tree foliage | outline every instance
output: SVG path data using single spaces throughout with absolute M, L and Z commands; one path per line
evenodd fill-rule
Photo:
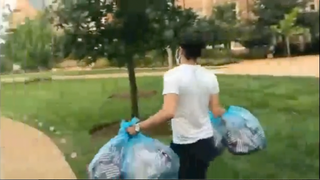
M 279 25 L 272 25 L 271 28 L 273 31 L 284 36 L 286 41 L 288 57 L 289 56 L 291 55 L 290 48 L 290 37 L 294 35 L 297 35 L 306 33 L 309 30 L 300 26 L 296 25 L 296 21 L 299 14 L 300 8 L 294 8 L 293 10 L 284 16 L 284 19 L 280 20 L 278 24 Z
M 1 51 L 0 56 L 0 73 L 2 73 L 11 72 L 13 69 L 13 65 L 12 61 L 11 61 L 5 57 L 2 53 Z M 0 50 L 2 50 L 4 45 L 4 43 L 0 43 Z
M 137 93 L 134 70 L 135 64 L 134 60 L 140 57 L 144 57 L 147 52 L 154 50 L 160 50 L 169 45 L 176 45 L 179 33 L 184 29 L 194 25 L 197 18 L 191 10 L 184 10 L 179 7 L 173 6 L 171 1 L 163 0 L 138 0 L 134 1 L 130 0 L 120 0 L 116 1 L 104 0 L 78 0 L 74 1 L 66 0 L 61 0 L 51 7 L 52 21 L 57 27 L 62 28 L 66 37 L 68 46 L 72 48 L 71 52 L 77 59 L 81 59 L 87 56 L 93 61 L 100 57 L 105 57 L 115 62 L 120 66 L 126 65 L 128 70 L 131 92 L 132 114 L 139 117 Z
M 297 25 L 303 26 L 304 27 L 310 29 L 311 36 L 314 38 L 319 39 L 319 11 L 310 11 L 312 12 L 308 12 L 300 13 L 298 17 L 297 18 Z
M 13 33 L 7 36 L 6 42 L 2 50 L 5 58 L 10 60 L 17 64 L 21 65 L 22 69 L 27 69 L 50 68 L 52 65 L 52 52 L 51 48 L 52 40 L 54 33 L 50 25 L 45 17 L 41 13 L 38 17 L 33 20 L 26 19 L 24 24 L 17 27 Z
M 154 7 L 159 6 L 159 2 L 167 2 L 165 0 L 161 0 L 157 3 L 153 4 L 145 5 L 145 11 L 137 12 L 130 12 L 124 11 L 128 8 L 120 9 L 128 1 L 115 1 L 122 5 L 116 5 L 111 1 L 107 1 L 95 0 L 91 1 L 85 0 L 79 0 L 74 2 L 63 0 L 58 4 L 56 9 L 51 9 L 58 26 L 64 29 L 65 34 L 69 37 L 67 43 L 74 45 L 73 51 L 78 59 L 82 59 L 86 56 L 91 56 L 93 61 L 98 57 L 106 57 L 109 59 L 116 60 L 121 67 L 126 63 L 126 59 L 118 58 L 124 56 L 131 52 L 135 55 L 142 55 L 151 50 L 164 48 L 169 45 L 177 47 L 179 35 L 185 29 L 194 25 L 199 17 L 190 9 L 182 9 L 181 7 L 166 3 L 159 8 Z
M 126 5 L 127 1 L 118 1 L 118 8 L 116 8 L 115 4 L 109 1 L 94 0 L 90 1 L 87 0 L 69 1 L 64 0 L 57 4 L 57 9 L 53 9 L 54 17 L 59 27 L 63 29 L 68 39 L 66 43 L 73 46 L 72 52 L 76 58 L 81 59 L 87 56 L 91 57 L 92 61 L 99 57 L 106 57 L 112 60 L 116 60 L 120 66 L 126 65 L 127 59 L 122 57 L 134 55 L 144 55 L 147 51 L 152 50 L 160 46 L 159 42 L 163 39 L 163 18 L 160 10 L 157 9 L 150 5 L 146 11 L 129 11 Z
M 304 8 L 306 4 L 307 0 L 257 0 L 259 1 L 255 1 L 254 7 L 252 12 L 257 18 L 257 22 L 256 20 L 257 25 L 262 26 L 270 26 L 278 24 L 278 22 L 284 18 L 285 14 L 287 14 L 291 12 L 294 8 Z
M 240 21 L 238 20 L 237 16 L 237 12 L 235 11 L 236 7 L 236 3 L 224 3 L 224 4 L 217 6 L 213 8 L 211 17 L 209 17 L 209 21 L 213 32 L 214 32 L 214 43 L 212 43 L 212 45 L 217 44 L 223 44 L 228 48 L 230 48 L 230 45 L 232 41 L 236 41 L 238 37 L 239 33 L 239 29 L 238 26 Z
M 288 0 L 284 1 L 274 0 L 259 0 L 255 1 L 252 7 L 252 11 L 254 18 L 249 19 L 242 23 L 240 30 L 243 31 L 240 36 L 241 38 L 240 43 L 246 47 L 251 48 L 255 46 L 259 46 L 270 45 L 272 42 L 273 32 L 270 26 L 276 25 L 284 18 L 285 14 L 287 14 L 297 7 L 300 8 L 304 7 L 306 4 L 306 0 Z
M 272 34 L 269 27 L 267 26 L 259 26 L 253 22 L 248 21 L 244 22 L 241 22 L 239 25 L 239 31 L 238 42 L 240 43 L 245 47 L 250 49 L 255 47 L 258 46 L 258 47 L 265 46 L 269 45 L 271 40 L 271 34 Z
M 3 50 L 5 43 L 5 42 L 7 38 L 7 33 L 6 31 L 9 25 L 9 22 L 10 14 L 7 14 L 9 13 L 3 11 L 3 9 L 1 9 L 0 12 L 0 49 L 0 73 L 8 72 L 12 71 L 13 67 L 13 65 L 12 61 L 6 58 L 4 53 Z

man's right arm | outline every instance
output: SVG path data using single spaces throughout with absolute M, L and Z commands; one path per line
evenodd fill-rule
M 210 109 L 215 117 L 221 117 L 225 112 L 225 110 L 221 105 L 219 101 L 219 94 L 211 94 L 210 97 Z
M 220 117 L 225 113 L 225 109 L 221 106 L 219 99 L 219 84 L 216 76 L 214 75 L 210 84 L 211 84 L 210 89 L 210 98 L 209 107 L 212 112 L 213 113 L 215 117 Z

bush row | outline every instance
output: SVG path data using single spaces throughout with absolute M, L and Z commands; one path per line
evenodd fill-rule
M 239 62 L 244 59 L 263 59 L 267 57 L 268 53 L 268 46 L 258 47 L 243 50 L 231 51 L 231 52 L 224 49 L 207 49 L 203 50 L 201 59 L 198 62 L 199 64 L 209 66 L 217 66 L 222 65 Z M 306 55 L 315 54 L 319 54 L 319 40 L 316 40 L 305 44 L 305 48 L 302 52 L 298 44 L 290 44 L 291 52 L 292 56 Z M 137 59 L 135 62 L 137 67 L 163 67 L 168 66 L 167 57 L 165 56 L 157 56 L 156 58 L 146 57 L 143 59 Z M 117 67 L 116 61 L 110 61 L 105 58 L 101 58 L 97 60 L 92 68 L 94 69 L 98 69 L 110 67 Z M 276 45 L 273 53 L 274 57 L 282 57 L 286 56 L 286 44 L 280 43 Z M 12 71 L 12 63 L 4 58 L 1 65 L 1 73 L 8 72 Z M 83 67 L 88 65 L 83 61 L 79 61 L 78 65 Z
M 201 59 L 198 62 L 199 64 L 209 66 L 216 66 L 239 62 L 240 61 L 245 59 L 248 60 L 263 59 L 267 58 L 269 51 L 267 45 L 262 47 L 257 47 L 249 49 L 240 50 L 232 51 L 231 52 L 224 49 L 205 49 L 203 50 Z M 305 44 L 305 49 L 301 52 L 299 45 L 295 44 L 290 44 L 292 56 L 306 55 L 313 54 L 319 54 L 319 44 L 318 40 L 313 42 Z M 157 58 L 146 57 L 143 59 L 139 59 L 135 61 L 137 67 L 159 67 L 168 66 L 167 57 L 163 56 L 164 57 L 155 57 Z M 96 69 L 111 67 L 115 67 L 118 65 L 114 61 L 110 61 L 105 58 L 101 58 L 96 61 L 96 64 L 91 68 Z M 286 56 L 286 48 L 285 44 L 278 43 L 276 46 L 273 53 L 274 57 L 282 57 Z

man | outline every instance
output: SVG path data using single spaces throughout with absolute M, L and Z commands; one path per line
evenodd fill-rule
M 226 110 L 220 106 L 219 99 L 219 87 L 217 77 L 210 71 L 196 64 L 197 59 L 201 56 L 201 50 L 206 46 L 203 42 L 201 33 L 195 32 L 184 34 L 180 46 L 181 61 L 179 66 L 166 72 L 163 79 L 164 81 L 163 94 L 164 102 L 161 110 L 153 116 L 146 120 L 126 130 L 129 134 L 133 135 L 142 130 L 148 129 L 170 120 L 173 134 L 173 140 L 170 146 L 180 159 L 179 179 L 206 179 L 206 174 L 210 163 L 217 155 L 217 150 L 214 145 L 213 131 L 208 112 L 210 109 L 216 117 L 222 115 Z

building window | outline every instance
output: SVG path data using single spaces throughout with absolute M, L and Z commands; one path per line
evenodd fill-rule
M 310 2 L 308 3 L 307 4 L 305 10 L 308 12 L 317 11 L 316 6 L 314 2 Z
M 317 10 L 315 8 L 315 4 L 311 4 L 310 3 L 309 8 L 311 11 Z

